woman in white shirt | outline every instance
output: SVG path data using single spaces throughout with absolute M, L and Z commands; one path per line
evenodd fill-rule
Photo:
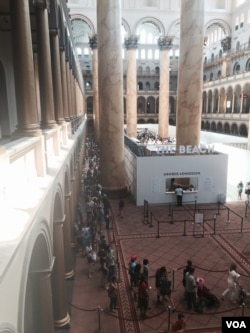
M 236 272 L 237 266 L 234 264 L 232 264 L 228 273 L 227 284 L 228 282 L 228 288 L 223 292 L 222 297 L 222 299 L 223 301 L 226 296 L 231 302 L 236 303 L 239 297 L 239 291 L 238 284 L 239 286 L 238 280 L 240 276 L 240 274 Z

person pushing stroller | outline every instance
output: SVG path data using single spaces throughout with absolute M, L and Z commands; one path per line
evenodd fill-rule
M 200 277 L 198 277 L 197 279 L 196 277 L 197 289 L 197 305 L 201 312 L 204 312 L 205 307 L 206 308 L 210 308 L 214 307 L 219 308 L 220 306 L 220 302 L 218 298 L 212 293 L 210 291 L 205 285 L 205 281 L 204 278 Z

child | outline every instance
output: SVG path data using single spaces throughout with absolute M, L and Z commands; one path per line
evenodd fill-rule
M 183 313 L 179 313 L 177 318 L 178 319 L 173 322 L 171 332 L 177 332 L 181 333 L 184 332 L 184 331 L 186 327 L 186 323 L 184 319 L 184 315 Z

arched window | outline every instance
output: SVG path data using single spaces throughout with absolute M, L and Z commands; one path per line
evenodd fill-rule
M 82 49 L 80 47 L 76 47 L 76 51 L 78 56 L 81 56 L 82 54 Z
M 142 74 L 143 73 L 143 69 L 142 66 L 139 66 L 138 69 L 138 74 Z
M 235 21 L 235 30 L 238 30 L 239 28 L 239 16 L 236 16 Z
M 90 52 L 89 48 L 85 47 L 84 50 L 84 56 L 88 56 L 90 53 Z
M 245 70 L 248 71 L 250 71 L 250 59 L 247 60 L 247 61 Z
M 149 49 L 148 52 L 148 59 L 150 59 L 150 61 L 153 57 L 152 49 Z
M 233 74 L 236 74 L 240 72 L 240 65 L 238 62 L 234 65 L 233 70 Z
M 160 55 L 159 50 L 160 49 L 156 49 L 154 52 L 154 59 L 158 60 L 159 58 L 159 53 Z
M 141 52 L 141 59 L 146 59 L 146 53 L 145 49 L 142 49 Z
M 143 90 L 143 83 L 142 82 L 138 82 L 138 90 L 141 90 L 139 91 Z

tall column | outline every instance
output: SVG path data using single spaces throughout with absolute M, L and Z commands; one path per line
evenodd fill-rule
M 65 52 L 65 48 L 61 46 L 60 51 L 60 61 L 61 67 L 62 85 L 62 91 L 63 109 L 63 115 L 65 120 L 68 121 L 69 121 L 68 101 L 68 99 L 67 82 L 66 63 Z
M 180 46 L 179 69 L 178 68 L 177 113 L 176 140 L 176 144 L 177 150 L 180 145 L 189 145 L 194 146 L 200 144 L 201 113 L 202 107 L 203 66 L 204 24 L 204 1 L 196 0 L 182 0 L 181 3 Z
M 68 106 L 69 120 L 71 119 L 72 111 L 72 103 L 71 88 L 70 89 L 71 82 L 70 84 L 71 80 L 71 77 L 70 64 L 68 59 L 66 59 L 66 74 L 67 90 L 68 102 Z
M 54 102 L 55 118 L 58 124 L 62 124 L 64 123 L 63 112 L 63 105 L 62 100 L 63 102 L 62 89 L 62 80 L 60 64 L 60 56 L 59 45 L 58 30 L 56 29 L 52 29 L 54 30 L 50 30 L 50 38 L 51 52 L 52 74 L 53 85 L 54 97 Z
M 169 136 L 169 64 L 170 66 L 169 59 L 169 51 L 172 47 L 172 43 L 173 37 L 165 36 L 158 39 L 158 45 L 160 49 L 160 80 L 159 103 L 159 113 L 158 130 L 158 134 L 163 140 Z
M 30 24 L 29 1 L 16 0 L 18 1 L 10 1 L 11 22 L 13 57 L 15 81 L 15 89 L 18 121 L 17 130 L 14 136 L 36 136 L 42 134 L 39 124 L 38 112 L 36 100 L 36 88 L 35 79 L 33 58 L 32 41 Z
M 64 276 L 65 272 L 64 254 L 63 233 L 63 221 L 54 221 L 53 239 L 53 243 L 55 260 L 52 277 L 53 277 L 52 291 L 53 297 L 54 322 L 56 328 L 61 328 L 69 325 L 70 321 L 69 315 L 67 311 L 66 295 L 65 280 Z
M 100 124 L 99 119 L 100 118 L 99 111 L 99 102 L 98 81 L 98 62 L 97 41 L 97 35 L 93 35 L 89 37 L 89 44 L 92 50 L 92 68 L 93 88 L 93 111 L 94 125 L 96 138 L 97 142 L 99 142 L 100 134 L 99 128 Z
M 104 192 L 117 196 L 127 189 L 127 179 L 125 170 L 124 147 L 123 118 L 123 77 L 122 54 L 121 29 L 121 4 L 120 0 L 105 0 L 97 2 L 97 16 L 98 38 L 98 65 L 99 97 L 100 123 L 100 148 L 101 182 Z
M 52 300 L 51 277 L 51 272 L 53 268 L 54 264 L 54 259 L 53 257 L 50 267 L 45 268 L 41 269 L 37 269 L 37 267 L 31 268 L 30 275 L 30 284 L 31 288 L 30 301 L 30 307 L 32 307 L 30 317 L 32 317 L 32 321 L 33 331 L 39 333 L 54 333 L 53 309 Z
M 38 51 L 39 71 L 40 92 L 41 100 L 41 122 L 43 128 L 53 128 L 57 127 L 55 120 L 54 108 L 53 89 L 51 66 L 51 58 L 50 49 L 49 34 L 47 1 L 43 1 L 35 0 L 34 2 L 36 6 L 37 34 L 37 45 Z
M 137 86 L 136 55 L 136 51 L 138 46 L 138 42 L 139 36 L 130 36 L 125 39 L 125 46 L 127 50 L 127 89 L 126 110 L 127 132 L 127 136 L 137 138 Z
M 72 248 L 71 243 L 72 245 L 72 235 L 71 220 L 70 195 L 66 195 L 65 198 L 65 219 L 63 231 L 64 237 L 64 246 L 65 266 L 65 278 L 68 279 L 72 279 L 75 275 L 73 267 Z

